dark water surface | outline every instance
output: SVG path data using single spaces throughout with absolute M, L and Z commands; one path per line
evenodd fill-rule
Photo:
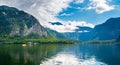
M 6 44 L 0 44 L 0 65 L 120 65 L 120 45 L 118 44 L 69 44 L 71 45 L 63 44 L 41 44 L 29 45 L 25 46 L 20 44 L 10 44 L 12 45 Z

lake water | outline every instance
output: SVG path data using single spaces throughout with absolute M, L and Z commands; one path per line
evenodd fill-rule
M 0 65 L 120 65 L 120 45 L 118 44 L 69 44 L 71 45 L 63 44 L 41 44 L 27 45 L 27 46 L 19 44 L 0 44 Z

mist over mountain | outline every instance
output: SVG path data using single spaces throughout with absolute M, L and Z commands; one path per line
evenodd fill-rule
M 67 38 L 73 40 L 83 41 L 82 38 L 85 36 L 82 36 L 83 35 L 83 33 L 87 33 L 90 32 L 93 28 L 90 28 L 90 27 L 84 26 L 84 27 L 83 26 L 81 27 L 81 26 L 78 26 L 78 29 L 75 30 L 75 32 L 66 32 L 66 33 L 62 33 Z M 82 37 L 82 38 L 81 38 Z

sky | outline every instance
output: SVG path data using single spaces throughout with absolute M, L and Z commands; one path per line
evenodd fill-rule
M 15 7 L 19 9 L 20 10 L 22 10 L 32 15 L 37 18 L 41 25 L 57 31 L 62 33 L 67 32 L 74 32 L 77 28 L 78 30 L 78 26 L 85 26 L 89 27 L 94 28 L 94 26 L 105 22 L 107 19 L 115 17 L 120 17 L 120 0 L 0 0 L 0 5 L 6 5 L 11 7 Z

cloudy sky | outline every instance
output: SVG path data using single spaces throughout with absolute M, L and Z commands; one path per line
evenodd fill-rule
M 120 0 L 0 0 L 0 5 L 6 5 L 11 7 L 15 7 L 21 10 L 23 10 L 28 13 L 34 16 L 39 20 L 40 24 L 44 26 L 45 27 L 47 27 L 55 30 L 59 32 L 72 32 L 76 29 L 77 29 L 78 26 L 85 26 L 92 27 L 93 29 L 94 25 L 95 25 L 105 22 L 105 20 L 106 20 L 112 17 L 120 17 Z M 51 24 L 51 22 L 54 23 L 55 21 L 55 25 Z M 60 25 L 57 24 L 59 21 Z

